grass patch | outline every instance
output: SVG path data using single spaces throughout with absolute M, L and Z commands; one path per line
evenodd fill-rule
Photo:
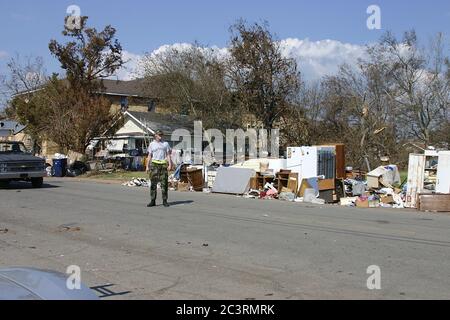
M 121 181 L 125 182 L 130 180 L 133 178 L 142 178 L 147 179 L 149 178 L 149 174 L 145 172 L 137 172 L 121 171 L 117 171 L 109 173 L 105 172 L 89 172 L 84 175 L 80 176 L 79 178 L 95 179 L 106 180 L 114 180 Z
M 403 182 L 407 180 L 408 175 L 408 171 L 406 170 L 402 171 L 400 171 L 401 182 L 403 183 Z

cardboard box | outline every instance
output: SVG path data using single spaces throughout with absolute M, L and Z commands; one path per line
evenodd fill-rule
M 354 203 L 355 203 L 358 198 L 359 197 L 343 197 L 345 198 L 340 198 L 340 205 L 343 206 L 348 206 Z
M 356 201 L 356 207 L 361 208 L 369 208 L 369 202 L 368 198 L 358 198 Z
M 381 198 L 381 202 L 385 204 L 394 204 L 395 202 L 392 195 L 385 195 L 387 196 L 382 196 Z
M 179 182 L 178 181 L 177 191 L 185 192 L 190 191 L 190 187 L 189 183 Z
M 321 178 L 318 182 L 319 186 L 319 190 L 321 191 L 328 190 L 334 190 L 335 188 L 335 180 L 333 179 L 325 179 L 321 180 Z

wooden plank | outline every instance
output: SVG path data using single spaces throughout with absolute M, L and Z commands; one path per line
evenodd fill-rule
M 408 172 L 407 189 L 406 198 L 406 202 L 405 206 L 409 208 L 417 208 L 417 196 L 422 190 L 424 183 L 424 179 L 425 159 L 426 161 L 425 155 L 417 154 L 410 154 L 409 159 Z
M 298 190 L 298 184 L 299 186 L 298 177 L 298 173 L 290 173 L 288 182 L 287 187 L 288 189 L 293 190 L 293 191 L 295 194 Z
M 346 166 L 345 159 L 345 145 L 343 144 L 336 144 L 336 178 L 339 179 L 345 179 L 346 175 L 345 166 Z

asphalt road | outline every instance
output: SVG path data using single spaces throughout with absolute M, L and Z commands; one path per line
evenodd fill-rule
M 229 195 L 172 192 L 170 196 L 171 207 L 167 209 L 161 206 L 148 210 L 148 190 L 89 182 L 78 182 L 67 179 L 48 179 L 44 189 L 31 189 L 27 184 L 17 183 L 5 190 L 0 190 L 0 267 L 17 266 L 28 266 L 65 272 L 69 265 L 79 265 L 82 271 L 82 281 L 90 287 L 108 285 L 111 292 L 125 294 L 112 296 L 105 299 L 450 299 L 450 215 L 442 214 L 421 213 L 411 210 L 345 208 L 337 206 L 321 206 L 275 201 L 251 200 Z M 368 277 L 367 268 L 372 265 L 380 266 L 381 273 L 381 290 L 369 290 L 366 284 Z

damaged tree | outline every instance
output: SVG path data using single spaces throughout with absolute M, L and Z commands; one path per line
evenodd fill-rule
M 28 129 L 57 144 L 62 152 L 74 151 L 83 154 L 92 139 L 101 135 L 115 125 L 119 127 L 118 115 L 111 113 L 111 103 L 102 94 L 102 79 L 113 75 L 123 64 L 122 49 L 115 37 L 116 30 L 109 25 L 100 33 L 94 28 L 86 27 L 87 17 L 81 17 L 81 29 L 71 30 L 66 27 L 62 34 L 72 40 L 63 45 L 54 40 L 50 41 L 49 48 L 52 54 L 58 59 L 66 73 L 66 79 L 60 80 L 56 74 L 36 92 L 30 91 L 13 99 L 11 105 L 19 120 L 25 124 L 29 125 Z

